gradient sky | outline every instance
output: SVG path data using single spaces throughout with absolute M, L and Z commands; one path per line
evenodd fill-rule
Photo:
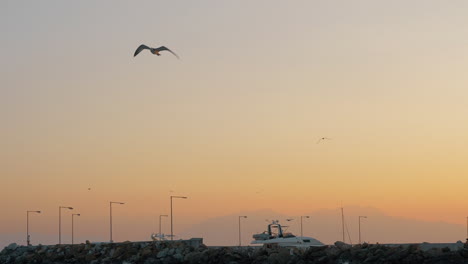
M 25 231 L 25 210 L 42 210 L 43 214 L 34 216 L 34 228 L 51 235 L 57 234 L 58 206 L 72 206 L 80 214 L 81 232 L 106 241 L 108 234 L 108 201 L 127 202 L 115 208 L 116 240 L 149 238 L 131 236 L 135 226 L 147 228 L 148 234 L 155 229 L 157 215 L 169 213 L 169 195 L 187 195 L 189 199 L 176 201 L 179 230 L 211 217 L 267 208 L 286 214 L 298 215 L 322 208 L 337 208 L 342 204 L 375 207 L 392 216 L 465 225 L 468 210 L 468 2 L 463 0 L 443 1 L 418 0 L 294 1 L 115 1 L 7 1 L 0 2 L 0 170 L 0 234 Z M 152 46 L 166 45 L 180 55 L 180 61 L 167 52 L 158 57 L 145 52 L 134 58 L 133 51 L 142 43 Z M 333 140 L 315 144 L 321 136 Z

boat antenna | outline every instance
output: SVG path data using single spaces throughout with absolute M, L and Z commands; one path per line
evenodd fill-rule
M 346 231 L 348 235 L 349 240 L 351 245 L 353 244 L 350 236 L 349 231 L 347 224 L 348 223 L 345 223 L 346 229 Z
M 341 203 L 341 207 L 342 223 L 342 240 L 345 244 L 345 231 L 344 216 L 344 212 L 342 202 Z
M 342 204 L 341 207 L 342 223 L 342 240 L 345 244 L 345 229 L 350 243 L 352 246 L 352 241 L 349 233 L 349 229 L 345 221 L 344 213 L 344 209 Z

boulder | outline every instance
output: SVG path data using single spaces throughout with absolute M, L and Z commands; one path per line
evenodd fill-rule
M 167 248 L 164 249 L 158 252 L 157 257 L 158 259 L 165 258 L 167 256 L 168 256 L 169 249 Z
M 143 257 L 147 257 L 151 255 L 152 255 L 152 252 L 151 248 L 147 247 L 142 250 L 141 251 L 141 256 Z
M 157 263 L 157 259 L 153 258 L 149 258 L 145 260 L 143 264 L 155 264 Z
M 85 256 L 85 260 L 88 262 L 90 262 L 97 259 L 97 258 L 96 256 L 92 254 L 89 254 Z
M 336 241 L 334 244 L 338 249 L 343 250 L 351 249 L 353 247 L 350 245 L 340 241 Z
M 184 256 L 182 254 L 178 253 L 174 254 L 173 257 L 177 260 L 183 260 L 184 258 Z
M 268 263 L 277 264 L 288 263 L 288 262 L 291 257 L 290 253 L 289 255 L 289 250 L 285 248 L 283 248 L 279 250 L 278 253 L 272 253 L 268 258 Z
M 18 247 L 19 246 L 15 243 L 13 243 L 9 244 L 6 248 L 5 246 L 5 249 L 12 251 L 16 250 Z
M 119 257 L 125 253 L 125 251 L 123 247 L 117 247 L 111 256 L 113 259 L 114 257 L 114 259 Z
M 187 263 L 203 263 L 201 262 L 202 256 L 203 254 L 200 252 L 191 252 L 187 254 L 184 257 L 183 261 Z

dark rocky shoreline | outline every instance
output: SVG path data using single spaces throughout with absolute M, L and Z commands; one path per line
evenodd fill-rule
M 445 248 L 421 250 L 418 245 L 392 247 L 376 244 L 367 244 L 351 246 L 338 241 L 332 246 L 316 247 L 303 251 L 296 249 L 255 247 L 228 247 L 210 248 L 203 245 L 195 246 L 182 242 L 173 242 L 134 242 L 112 243 L 90 243 L 74 245 L 30 246 L 19 246 L 15 244 L 11 244 L 0 252 L 0 263 L 4 264 L 35 263 L 49 264 L 54 263 L 89 263 L 93 264 L 104 263 L 129 263 L 154 264 L 159 263 L 163 264 L 188 263 L 225 263 L 229 264 L 256 263 L 296 263 L 301 264 L 310 263 L 331 264 L 380 263 L 384 264 L 401 263 L 436 263 L 440 264 L 451 263 L 468 263 L 468 244 L 458 250 L 452 250 Z

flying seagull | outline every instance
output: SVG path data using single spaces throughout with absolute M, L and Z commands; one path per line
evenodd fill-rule
M 331 140 L 331 138 L 323 137 L 321 138 L 317 141 L 317 145 L 318 144 L 323 140 Z
M 178 55 L 172 51 L 168 48 L 164 46 L 163 46 L 156 48 L 152 48 L 142 44 L 136 50 L 134 54 L 134 58 L 136 56 L 142 51 L 146 49 L 150 50 L 150 52 L 154 54 L 159 56 L 161 55 L 160 52 L 163 51 L 168 51 L 178 58 L 179 59 Z

